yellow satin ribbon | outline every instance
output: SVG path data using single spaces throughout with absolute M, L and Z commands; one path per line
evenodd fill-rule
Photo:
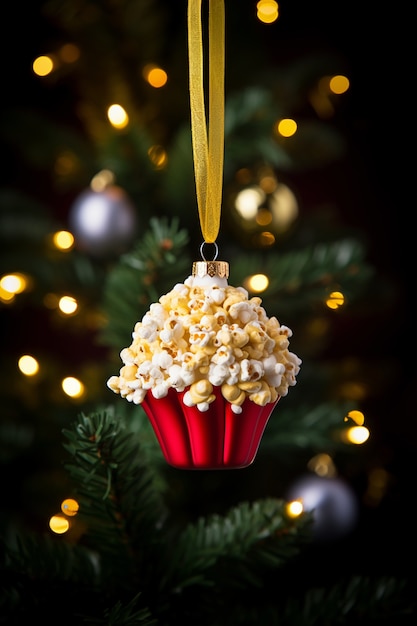
M 209 99 L 208 124 L 206 119 L 204 93 L 203 68 L 203 50 L 201 8 L 202 0 L 188 0 L 188 41 L 189 63 L 189 82 L 191 117 L 191 127 L 197 202 L 201 228 L 205 243 L 214 243 L 219 232 L 221 211 L 224 153 L 224 111 L 225 33 L 224 0 L 209 0 L 209 57 L 208 61 Z

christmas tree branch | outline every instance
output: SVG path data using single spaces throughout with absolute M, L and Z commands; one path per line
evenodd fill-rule
M 109 408 L 89 415 L 81 414 L 72 428 L 64 431 L 68 441 L 65 446 L 73 458 L 66 467 L 78 486 L 78 495 L 80 507 L 80 518 L 86 526 L 84 541 L 101 555 L 100 561 L 101 573 L 104 583 L 121 586 L 130 585 L 135 580 L 139 583 L 152 568 L 159 539 L 159 531 L 165 516 L 164 506 L 154 473 L 145 465 L 146 457 L 141 451 L 140 445 L 123 426 L 113 409 Z
M 176 282 L 190 273 L 191 264 L 186 251 L 188 240 L 188 233 L 179 227 L 178 219 L 169 220 L 152 218 L 149 229 L 138 242 L 134 249 L 121 257 L 119 262 L 109 273 L 103 296 L 103 308 L 108 320 L 106 327 L 102 331 L 100 341 L 119 350 L 129 339 L 134 325 L 144 314 L 151 303 L 158 300 L 161 294 L 171 289 Z

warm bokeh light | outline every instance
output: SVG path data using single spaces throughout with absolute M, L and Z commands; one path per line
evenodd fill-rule
M 364 415 L 361 411 L 357 410 L 350 410 L 345 418 L 346 422 L 349 418 L 353 420 L 357 425 L 362 426 L 364 423 L 365 419 Z
M 255 217 L 256 223 L 264 227 L 270 225 L 273 219 L 272 213 L 268 209 L 260 208 L 257 213 Z
M 62 62 L 67 63 L 74 63 L 79 59 L 80 55 L 80 50 L 76 44 L 68 43 L 63 45 L 60 49 L 58 53 L 60 58 Z
M 35 74 L 42 77 L 46 76 L 52 72 L 54 68 L 54 63 L 52 57 L 47 55 L 43 55 L 36 58 L 33 62 L 32 67 Z
M 14 302 L 15 298 L 15 294 L 11 293 L 10 292 L 5 290 L 0 286 L 0 301 L 4 303 L 5 304 L 11 304 Z
M 266 231 L 261 232 L 258 237 L 259 245 L 265 247 L 271 246 L 275 243 L 276 239 L 272 232 Z
M 80 398 L 84 394 L 85 388 L 81 381 L 74 377 L 66 377 L 62 382 L 62 388 L 65 394 L 73 398 Z
M 369 439 L 370 435 L 370 431 L 366 427 L 362 426 L 355 426 L 350 428 L 343 432 L 342 439 L 347 443 L 358 445 L 365 443 Z
M 78 307 L 78 304 L 75 298 L 71 296 L 64 296 L 60 298 L 58 305 L 60 311 L 66 315 L 69 315 L 74 314 Z
M 335 112 L 334 100 L 333 95 L 340 95 L 344 93 L 349 89 L 350 85 L 349 79 L 343 75 L 337 75 L 331 76 L 325 75 L 320 78 L 316 86 L 309 92 L 309 99 L 318 116 L 323 119 L 327 119 L 333 116 Z
M 64 251 L 69 251 L 73 247 L 74 243 L 74 236 L 68 231 L 62 230 L 54 233 L 52 238 L 54 246 L 58 249 Z
M 330 293 L 326 300 L 326 306 L 329 308 L 334 310 L 339 308 L 344 305 L 345 301 L 344 294 L 339 291 L 335 291 Z
M 265 291 L 269 285 L 269 281 L 268 277 L 264 274 L 256 274 L 249 277 L 244 281 L 244 285 L 247 290 L 252 292 L 259 293 Z
M 100 170 L 91 180 L 90 185 L 91 189 L 96 192 L 101 192 L 105 190 L 109 186 L 115 184 L 115 176 L 112 171 L 107 169 Z
M 272 23 L 278 19 L 279 9 L 278 3 L 274 0 L 259 0 L 257 4 L 257 16 L 260 21 L 264 23 Z
M 18 361 L 18 365 L 19 369 L 24 375 L 29 376 L 33 376 L 37 374 L 39 370 L 39 364 L 37 360 L 33 356 L 29 355 L 22 355 Z
M 265 192 L 258 186 L 245 188 L 237 194 L 235 201 L 235 208 L 245 220 L 254 219 L 258 212 L 258 208 L 264 201 L 266 197 Z
M 236 209 L 243 219 L 248 220 L 255 218 L 259 208 L 266 199 L 266 194 L 258 185 L 241 190 L 237 195 L 235 201 L 235 207 Z
M 127 113 L 121 105 L 117 104 L 112 104 L 107 111 L 107 115 L 109 120 L 113 127 L 120 129 L 125 128 L 129 122 L 129 118 Z
M 52 531 L 56 534 L 63 534 L 68 531 L 70 524 L 68 520 L 64 516 L 60 515 L 55 515 L 50 518 L 49 522 L 49 526 Z
M 339 95 L 345 93 L 349 88 L 350 84 L 349 80 L 346 76 L 342 75 L 336 75 L 331 77 L 329 81 L 329 88 L 332 93 Z
M 149 148 L 148 152 L 148 156 L 150 160 L 156 169 L 162 169 L 166 166 L 168 161 L 168 157 L 167 153 L 163 147 L 159 145 L 154 145 Z
M 164 86 L 167 82 L 168 78 L 167 73 L 161 68 L 153 64 L 149 64 L 144 67 L 143 71 L 143 75 L 145 79 L 152 87 L 156 88 L 160 88 Z
M 303 505 L 301 500 L 295 500 L 288 502 L 286 505 L 286 512 L 288 516 L 288 517 L 293 518 L 299 517 L 303 512 L 304 510 Z
M 329 454 L 325 453 L 321 453 L 314 456 L 309 460 L 307 465 L 309 470 L 314 473 L 318 476 L 327 478 L 336 476 L 337 472 L 332 458 Z
M 292 136 L 296 133 L 298 128 L 297 124 L 294 119 L 289 118 L 280 119 L 276 124 L 274 129 L 277 134 L 283 137 L 287 138 Z
M 8 274 L 1 277 L 0 282 L 0 290 L 4 291 L 14 295 L 22 292 L 26 289 L 28 284 L 28 280 L 26 276 L 20 273 L 15 273 L 13 274 Z
M 77 514 L 79 509 L 79 505 L 77 501 L 71 498 L 66 498 L 61 504 L 61 509 L 64 514 L 71 517 L 76 515 Z
M 285 232 L 298 216 L 299 210 L 298 201 L 295 195 L 287 185 L 280 183 L 274 192 L 270 195 L 269 202 L 269 207 L 273 217 L 274 226 L 279 229 L 280 232 Z

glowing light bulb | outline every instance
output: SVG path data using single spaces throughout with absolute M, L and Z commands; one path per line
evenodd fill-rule
M 276 123 L 275 128 L 276 133 L 284 137 L 290 137 L 294 135 L 297 131 L 298 127 L 296 121 L 290 118 L 285 118 L 280 120 Z
M 155 65 L 149 64 L 143 70 L 143 75 L 145 79 L 152 87 L 157 88 L 161 88 L 167 83 L 168 77 L 167 73 L 161 68 Z
M 82 396 L 85 391 L 85 387 L 81 381 L 74 377 L 67 377 L 62 380 L 62 388 L 65 393 L 69 396 L 74 398 L 78 398 Z
M 349 411 L 345 419 L 346 420 L 350 418 L 351 419 L 358 425 L 361 426 L 364 424 L 365 419 L 364 415 L 361 411 L 357 410 L 352 410 L 350 411 Z
M 329 88 L 332 93 L 339 95 L 345 93 L 349 89 L 350 85 L 349 79 L 345 76 L 341 75 L 336 75 L 330 78 L 329 84 Z
M 278 3 L 273 0 L 260 0 L 257 4 L 257 16 L 259 20 L 265 23 L 272 23 L 278 19 Z
M 356 445 L 360 445 L 364 443 L 368 440 L 370 435 L 370 431 L 366 427 L 362 426 L 356 426 L 348 429 L 344 434 L 344 440 L 349 443 L 355 444 Z
M 61 504 L 61 509 L 64 514 L 71 517 L 76 515 L 77 514 L 79 509 L 79 505 L 77 501 L 71 498 L 66 498 Z
M 52 57 L 47 55 L 43 55 L 38 57 L 33 61 L 32 68 L 35 74 L 42 77 L 48 75 L 53 71 L 54 67 L 54 63 Z
M 49 522 L 49 526 L 52 531 L 56 534 L 63 534 L 68 531 L 70 525 L 68 520 L 64 517 L 60 515 L 55 515 L 50 518 Z
M 304 508 L 301 500 L 294 500 L 292 501 L 287 503 L 286 506 L 286 511 L 287 515 L 291 518 L 295 518 L 302 514 L 304 510 Z
M 5 291 L 11 294 L 17 294 L 22 292 L 26 289 L 28 282 L 26 277 L 22 274 L 18 273 L 11 274 L 5 275 L 0 279 L 0 288 Z
M 117 104 L 112 104 L 108 109 L 107 113 L 109 121 L 115 128 L 122 129 L 126 127 L 129 122 L 129 118 L 127 113 L 121 105 Z
M 257 214 L 259 206 L 264 202 L 266 196 L 264 192 L 260 187 L 255 186 L 244 189 L 238 193 L 235 202 L 235 208 L 245 220 L 253 219 Z
M 76 299 L 70 296 L 62 296 L 59 301 L 58 306 L 62 313 L 66 315 L 70 315 L 72 314 L 77 310 L 78 306 Z
M 53 243 L 56 248 L 64 251 L 68 251 L 73 247 L 74 243 L 74 236 L 68 231 L 63 230 L 53 233 Z
M 39 370 L 39 364 L 37 360 L 33 356 L 29 355 L 22 355 L 18 361 L 18 366 L 21 372 L 26 376 L 33 376 L 37 374 Z
M 264 274 L 256 274 L 249 277 L 245 280 L 245 285 L 248 291 L 259 293 L 265 291 L 269 285 L 269 281 L 268 277 Z
M 342 293 L 338 291 L 333 291 L 335 292 L 330 293 L 329 297 L 326 300 L 326 306 L 331 309 L 337 309 L 345 304 L 345 299 L 343 293 Z

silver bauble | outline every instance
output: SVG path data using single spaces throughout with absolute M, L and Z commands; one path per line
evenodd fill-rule
M 304 510 L 313 512 L 313 538 L 319 541 L 334 541 L 340 539 L 350 533 L 356 525 L 358 514 L 358 501 L 353 491 L 345 482 L 338 478 L 331 478 L 321 477 L 315 474 L 301 476 L 290 488 L 286 496 L 288 501 L 301 500 Z
M 111 185 L 100 191 L 95 191 L 90 188 L 81 193 L 72 205 L 69 215 L 69 227 L 75 238 L 76 246 L 82 251 L 90 255 L 101 258 L 117 256 L 126 251 L 132 243 L 136 235 L 137 223 L 136 211 L 127 194 L 123 189 L 115 185 Z

